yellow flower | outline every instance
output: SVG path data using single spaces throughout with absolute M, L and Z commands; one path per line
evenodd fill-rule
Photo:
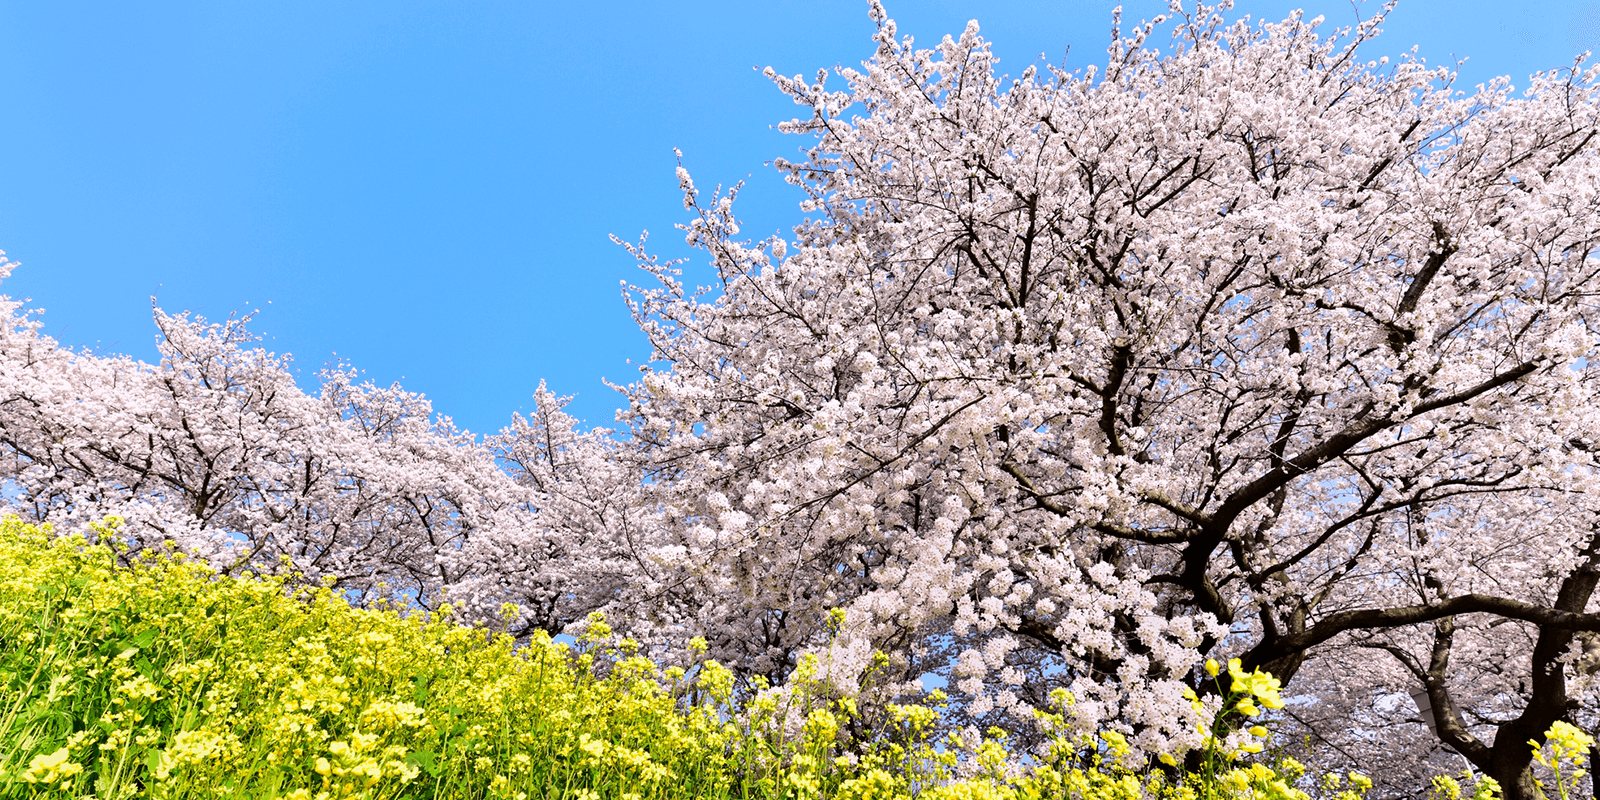
M 1051 705 L 1059 709 L 1065 709 L 1075 705 L 1075 698 L 1072 692 L 1064 688 L 1056 688 L 1051 690 L 1048 696 L 1050 701 Z
M 63 778 L 78 774 L 82 771 L 82 766 L 69 761 L 69 750 L 65 746 L 47 755 L 36 755 L 30 761 L 28 770 L 22 776 L 24 781 L 30 783 L 54 783 Z
M 1283 708 L 1284 704 L 1280 696 L 1281 684 L 1279 680 L 1258 668 L 1249 673 L 1243 671 L 1240 659 L 1229 659 L 1228 670 L 1236 691 L 1261 701 L 1261 704 L 1271 709 Z
M 1478 776 L 1476 781 L 1472 800 L 1495 800 L 1503 796 L 1501 787 L 1496 780 L 1487 776 Z
M 842 800 L 890 800 L 896 797 L 898 782 L 894 776 L 882 769 L 873 768 L 861 776 L 847 780 L 839 787 L 838 797 Z
M 1571 759 L 1584 753 L 1595 743 L 1595 739 L 1569 723 L 1558 720 L 1545 733 L 1552 745 L 1551 750 L 1552 760 Z M 1537 743 L 1533 743 L 1536 751 L 1539 749 Z
M 846 611 L 841 608 L 835 608 L 828 611 L 829 622 L 833 629 L 837 630 L 842 627 L 846 619 Z
M 1434 776 L 1431 781 L 1429 800 L 1459 800 L 1461 796 L 1461 788 L 1459 783 L 1450 776 Z

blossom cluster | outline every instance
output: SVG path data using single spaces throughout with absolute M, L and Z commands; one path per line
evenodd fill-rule
M 691 664 L 670 642 L 696 635 L 725 671 L 705 690 L 729 701 L 801 697 L 825 652 L 827 697 L 884 722 L 934 674 L 949 680 L 949 705 L 932 723 L 973 743 L 1000 726 L 1023 759 L 1045 756 L 1054 736 L 1037 723 L 1058 688 L 1073 699 L 1060 727 L 1121 735 L 1131 763 L 1199 751 L 1218 735 L 1243 749 L 1254 734 L 1206 727 L 1230 688 L 1203 676 L 1204 660 L 1234 658 L 1252 710 L 1279 700 L 1265 672 L 1299 695 L 1307 760 L 1381 762 L 1403 783 L 1454 751 L 1523 800 L 1536 791 L 1534 755 L 1498 745 L 1561 722 L 1600 728 L 1600 613 L 1593 611 L 1600 559 L 1600 68 L 1587 63 L 1458 91 L 1454 73 L 1416 58 L 1364 59 L 1386 12 L 1335 30 L 1320 18 L 1253 22 L 1204 1 L 1127 28 L 1118 16 L 1104 63 L 1075 71 L 1040 63 L 1004 75 L 977 25 L 920 48 L 873 2 L 873 53 L 858 67 L 769 79 L 802 110 L 779 128 L 809 141 L 803 160 L 773 163 L 807 198 L 793 235 L 745 238 L 733 207 L 738 188 L 704 194 L 681 163 L 685 240 L 708 258 L 713 283 L 693 290 L 678 263 L 626 244 L 647 277 L 623 294 L 653 353 L 625 394 L 620 431 L 583 431 L 542 388 L 535 413 L 482 440 L 436 415 L 423 397 L 331 368 L 315 395 L 296 388 L 286 358 L 255 346 L 241 319 L 219 324 L 159 311 L 160 364 L 63 349 L 17 301 L 0 300 L 0 480 L 19 514 L 72 529 L 115 512 L 127 551 L 196 553 L 224 573 L 266 572 L 491 623 L 512 603 L 511 636 L 583 632 L 596 611 L 651 656 Z M 389 746 L 342 738 L 348 749 L 324 756 L 327 776 L 371 775 Z M 205 761 L 228 741 L 197 737 L 172 752 L 172 765 Z M 831 729 L 808 711 L 773 722 L 790 734 Z M 131 673 L 125 704 L 150 701 Z
M 1115 724 L 1142 758 L 1202 746 L 1186 691 L 1200 688 L 1196 662 L 1232 656 L 1306 692 L 1309 758 L 1389 759 L 1398 774 L 1452 749 L 1523 796 L 1531 760 L 1493 755 L 1494 738 L 1547 727 L 1576 703 L 1590 728 L 1600 723 L 1600 694 L 1552 680 L 1578 631 L 1600 631 L 1592 606 L 1600 524 L 1600 336 L 1593 299 L 1600 291 L 1600 69 L 1584 62 L 1533 76 L 1519 92 L 1505 78 L 1462 93 L 1450 69 L 1362 56 L 1387 11 L 1342 29 L 1299 13 L 1266 23 L 1230 17 L 1228 5 L 1172 3 L 1167 15 L 1116 31 L 1104 62 L 1077 71 L 1037 64 L 1004 75 L 975 21 L 959 34 L 919 47 L 874 2 L 875 50 L 864 63 L 809 75 L 765 74 L 802 109 L 779 127 L 808 141 L 803 159 L 773 162 L 809 198 L 792 236 L 745 237 L 734 209 L 738 188 L 705 194 L 682 169 L 687 241 L 709 260 L 715 283 L 692 291 L 683 264 L 626 243 L 649 277 L 626 291 L 653 358 L 629 391 L 628 432 L 650 471 L 679 576 L 722 652 L 765 671 L 821 645 L 824 608 L 848 609 L 845 634 L 889 651 L 900 675 L 946 674 L 962 725 L 999 724 L 1042 747 L 1027 723 L 1056 686 L 1070 689 L 1084 731 Z M 1406 748 L 1375 748 L 1375 728 L 1407 730 Z M 1430 695 L 1434 725 L 1406 697 L 1420 688 Z

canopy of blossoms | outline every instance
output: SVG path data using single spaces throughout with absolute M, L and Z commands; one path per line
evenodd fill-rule
M 227 569 L 291 570 L 365 596 L 396 593 L 428 608 L 446 599 L 483 620 L 516 602 L 516 631 L 567 630 L 602 609 L 619 629 L 656 645 L 700 634 L 750 693 L 783 682 L 808 653 L 825 653 L 835 691 L 875 702 L 912 692 L 926 671 L 952 679 L 951 726 L 1006 726 L 1026 744 L 1036 711 L 1069 696 L 1071 725 L 1124 732 L 1136 758 L 1183 752 L 1200 744 L 1193 693 L 1205 658 L 1236 658 L 1285 682 L 1287 723 L 1305 726 L 1317 758 L 1361 760 L 1405 783 L 1446 745 L 1523 798 L 1532 739 L 1563 718 L 1593 728 L 1600 569 L 1595 295 L 1600 289 L 1600 97 L 1586 64 L 1534 76 L 1519 94 L 1504 80 L 1461 92 L 1449 70 L 1359 56 L 1383 16 L 1331 33 L 1316 19 L 1227 23 L 1223 9 L 1199 5 L 1115 34 L 1104 65 L 1071 72 L 1042 64 L 1005 77 L 976 27 L 919 50 L 874 3 L 876 53 L 858 69 L 770 79 L 805 111 L 781 127 L 811 143 L 803 160 L 773 162 L 808 198 L 792 237 L 741 238 L 731 191 L 704 196 L 680 167 L 688 242 L 709 256 L 718 285 L 690 291 L 676 264 L 629 243 L 648 279 L 624 292 L 657 364 L 627 387 L 622 431 L 582 431 L 542 387 L 535 415 L 481 440 L 456 428 L 419 396 L 330 368 L 315 395 L 297 389 L 285 358 L 256 348 L 239 319 L 220 324 L 159 312 L 160 364 L 72 351 L 47 338 L 21 304 L 6 300 L 0 335 L 0 470 L 10 504 L 33 518 L 73 526 L 116 513 L 132 546 L 186 548 Z

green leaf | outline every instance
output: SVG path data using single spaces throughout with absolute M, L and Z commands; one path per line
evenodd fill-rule
M 432 777 L 438 777 L 440 770 L 436 762 L 436 754 L 430 751 L 421 750 L 413 752 L 406 756 L 405 760 L 419 767 L 425 771 Z

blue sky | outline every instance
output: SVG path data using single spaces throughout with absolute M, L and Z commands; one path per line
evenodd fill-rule
M 737 2 L 427 3 L 385 2 L 138 3 L 0 2 L 0 248 L 24 265 L 0 289 L 46 308 L 46 330 L 69 345 L 155 358 L 149 301 L 215 318 L 260 308 L 253 327 L 273 350 L 293 353 L 304 386 L 335 353 L 383 384 L 397 380 L 473 431 L 493 431 L 523 408 L 542 377 L 591 423 L 609 424 L 619 400 L 599 379 L 627 382 L 649 353 L 619 298 L 618 283 L 639 273 L 607 234 L 633 239 L 645 228 L 661 252 L 682 254 L 673 224 L 683 219 L 671 148 L 680 147 L 701 189 L 747 178 L 741 205 L 747 233 L 760 237 L 792 226 L 799 196 L 762 165 L 774 156 L 793 156 L 802 143 L 769 128 L 799 111 L 757 73 L 767 64 L 790 75 L 863 60 L 872 50 L 865 3 L 859 0 Z M 1371 55 L 1398 53 L 1416 43 L 1431 63 L 1468 55 L 1464 84 L 1561 65 L 1600 43 L 1600 0 L 1402 0 Z M 1077 67 L 1102 57 L 1113 3 L 1100 0 L 888 0 L 901 31 L 929 44 L 975 17 L 1013 75 L 1040 56 Z M 1256 1 L 1236 11 L 1278 19 L 1297 6 L 1344 24 L 1377 9 L 1377 3 Z M 1152 17 L 1164 4 L 1129 0 L 1127 18 Z

